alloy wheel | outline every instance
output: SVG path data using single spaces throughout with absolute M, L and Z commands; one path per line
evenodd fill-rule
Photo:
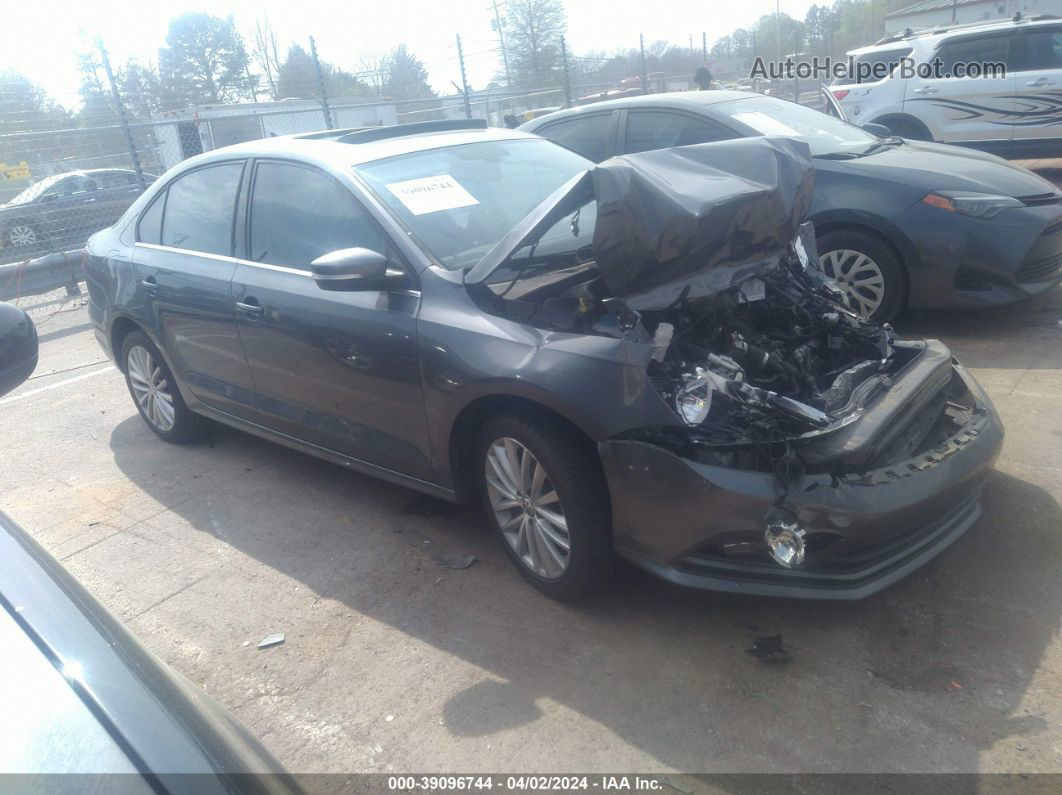
M 839 249 L 825 253 L 820 256 L 820 265 L 826 276 L 848 295 L 855 309 L 864 317 L 870 317 L 881 305 L 885 297 L 885 278 L 881 269 L 872 258 L 861 252 L 849 249 Z
M 18 247 L 31 246 L 37 242 L 37 237 L 36 230 L 31 226 L 23 224 L 19 224 L 11 227 L 8 232 L 8 237 L 11 245 Z
M 168 380 L 150 351 L 143 347 L 136 345 L 129 349 L 127 357 L 127 370 L 132 390 L 145 418 L 158 430 L 165 433 L 173 428 L 175 420 L 175 412 L 173 398 Z
M 485 473 L 489 502 L 505 539 L 521 561 L 537 575 L 546 579 L 556 579 L 563 575 L 569 565 L 571 544 L 566 517 L 558 495 L 545 469 L 528 448 L 513 438 L 505 437 L 496 440 L 489 446 L 485 459 Z

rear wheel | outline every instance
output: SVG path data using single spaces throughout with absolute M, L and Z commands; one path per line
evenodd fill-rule
M 893 117 L 884 122 L 879 122 L 891 130 L 893 134 L 902 138 L 919 141 L 933 141 L 932 136 L 927 127 L 915 118 L 905 117 Z
M 122 358 L 128 389 L 141 416 L 155 434 L 168 442 L 181 443 L 190 441 L 202 435 L 206 425 L 206 420 L 190 411 L 184 403 L 170 370 L 156 347 L 142 331 L 133 331 L 124 338 L 122 349 Z
M 488 420 L 480 432 L 476 458 L 481 497 L 491 525 L 501 537 L 507 553 L 522 575 L 541 591 L 554 598 L 575 599 L 596 589 L 613 569 L 609 500 L 600 467 L 592 448 L 572 438 L 571 431 L 552 420 L 500 414 Z
M 821 268 L 827 277 L 848 295 L 852 308 L 865 317 L 881 322 L 892 320 L 903 309 L 906 293 L 906 274 L 900 260 L 889 246 L 875 236 L 853 229 L 841 229 L 823 235 L 818 241 Z

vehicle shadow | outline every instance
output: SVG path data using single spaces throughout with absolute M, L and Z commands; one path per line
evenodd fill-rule
M 944 338 L 951 349 L 970 368 L 1025 369 L 1056 369 L 1062 367 L 1062 308 L 1062 284 L 1037 297 L 1021 303 L 1004 306 L 969 310 L 920 310 L 903 313 L 894 324 L 898 335 L 905 338 Z
M 204 493 L 177 500 L 171 510 L 198 534 L 216 538 L 320 595 L 349 607 L 348 617 L 329 620 L 351 624 L 364 616 L 488 672 L 479 681 L 447 693 L 436 716 L 453 737 L 491 737 L 532 724 L 555 705 L 579 713 L 666 768 L 695 772 L 769 772 L 978 771 L 980 753 L 1017 735 L 1032 744 L 1048 727 L 1028 690 L 1047 648 L 1057 634 L 1062 606 L 1058 561 L 1062 555 L 1062 512 L 1052 495 L 1033 484 L 996 472 L 984 487 L 984 518 L 936 561 L 884 592 L 859 603 L 808 602 L 742 597 L 678 589 L 626 568 L 610 591 L 583 605 L 557 604 L 519 579 L 476 509 L 459 507 L 344 470 L 233 431 L 218 428 L 211 452 L 235 474 Z M 173 503 L 172 479 L 189 477 L 187 450 L 160 446 L 136 415 L 116 426 L 109 443 L 122 473 L 149 494 Z M 299 666 L 329 671 L 323 681 L 311 670 L 313 686 L 334 689 L 325 700 L 343 716 L 343 702 L 369 685 L 343 658 L 309 648 L 314 638 L 303 638 Z M 588 738 L 527 735 L 530 751 L 522 760 L 525 769 L 551 768 L 549 747 Z M 780 634 L 790 660 L 769 664 L 745 653 L 756 637 Z M 269 725 L 271 742 L 283 761 L 299 770 L 300 746 Z M 432 555 L 455 550 L 478 558 L 470 570 L 439 569 Z M 394 669 L 393 677 L 423 677 L 423 661 Z M 137 529 L 165 544 L 167 535 L 157 522 Z M 277 605 L 282 596 L 251 592 L 245 596 Z M 596 759 L 590 747 L 558 758 Z M 248 472 L 245 463 L 268 457 L 271 462 Z M 299 678 L 275 667 L 271 679 Z M 291 711 L 299 709 L 297 693 L 289 696 Z

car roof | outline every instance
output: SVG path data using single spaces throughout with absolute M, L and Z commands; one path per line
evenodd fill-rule
M 616 109 L 635 108 L 646 106 L 696 110 L 722 102 L 757 96 L 752 92 L 725 90 L 668 92 L 643 95 L 607 100 L 552 113 L 527 122 L 516 129 L 521 130 L 534 131 L 552 120 Z
M 326 132 L 273 137 L 246 142 L 218 149 L 183 162 L 182 165 L 228 159 L 234 157 L 292 157 L 315 162 L 335 168 L 347 168 L 399 155 L 478 142 L 535 139 L 532 135 L 514 130 L 490 127 L 481 129 L 449 130 L 409 134 L 359 142 L 354 135 L 344 142 L 342 135 L 331 136 Z
M 932 46 L 943 40 L 957 36 L 1020 28 L 1059 24 L 1062 19 L 1047 15 L 1019 19 L 1010 18 L 953 25 L 945 25 L 915 30 L 909 28 L 904 31 L 884 37 L 873 44 L 848 51 L 846 55 L 855 56 L 885 50 L 893 50 L 899 46 L 925 43 Z

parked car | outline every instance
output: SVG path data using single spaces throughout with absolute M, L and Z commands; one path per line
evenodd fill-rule
M 932 28 L 915 32 L 908 30 L 848 53 L 857 73 L 835 79 L 831 88 L 851 121 L 876 123 L 903 138 L 957 144 L 1012 158 L 1057 157 L 1062 154 L 1062 138 L 1058 126 L 1062 116 L 1058 93 L 1062 83 L 1062 19 L 1046 16 L 1024 17 L 1018 13 L 1015 18 Z M 977 74 L 969 72 L 966 64 L 1003 64 L 1005 71 Z M 901 59 L 909 59 L 914 67 L 907 78 L 896 66 Z M 938 62 L 940 69 L 928 69 Z
M 7 779 L 29 775 L 22 788 L 39 792 L 44 776 L 76 776 L 75 790 L 159 793 L 294 793 L 302 790 L 252 734 L 215 702 L 152 655 L 90 594 L 23 529 L 0 510 L 0 643 L 4 656 L 4 675 L 0 681 L 0 697 L 5 709 L 3 750 L 0 754 L 0 774 Z M 24 311 L 10 304 L 0 303 L 0 396 L 15 388 L 30 375 L 38 359 L 38 342 L 34 325 Z
M 762 135 L 789 135 L 808 141 L 815 164 L 815 193 L 809 216 L 816 226 L 822 268 L 851 298 L 861 312 L 878 320 L 892 320 L 904 307 L 917 309 L 978 307 L 1020 300 L 1043 292 L 1058 283 L 1062 266 L 1062 191 L 1028 170 L 990 155 L 961 148 L 887 137 L 887 129 L 864 130 L 818 111 L 785 100 L 740 92 L 710 91 L 636 97 L 559 112 L 522 125 L 519 129 L 541 135 L 594 160 L 651 149 Z
M 95 169 L 65 173 L 45 178 L 31 186 L 0 207 L 0 254 L 8 259 L 36 255 L 66 248 L 82 246 L 91 234 L 114 223 L 143 191 L 138 175 L 133 170 L 115 169 Z M 144 175 L 146 185 L 155 180 L 155 175 Z
M 90 315 L 99 344 L 117 361 L 144 422 L 164 441 L 195 439 L 207 418 L 447 500 L 479 500 L 517 570 L 543 592 L 565 598 L 586 594 L 609 575 L 614 552 L 675 583 L 748 593 L 840 599 L 861 597 L 897 580 L 946 547 L 977 519 L 979 488 L 1001 444 L 1002 426 L 983 392 L 940 342 L 897 342 L 890 330 L 853 314 L 817 269 L 811 225 L 804 222 L 814 178 L 808 146 L 794 139 L 761 137 L 632 155 L 597 165 L 536 135 L 450 122 L 432 122 L 355 132 L 267 139 L 195 157 L 164 175 L 116 224 L 88 241 Z

